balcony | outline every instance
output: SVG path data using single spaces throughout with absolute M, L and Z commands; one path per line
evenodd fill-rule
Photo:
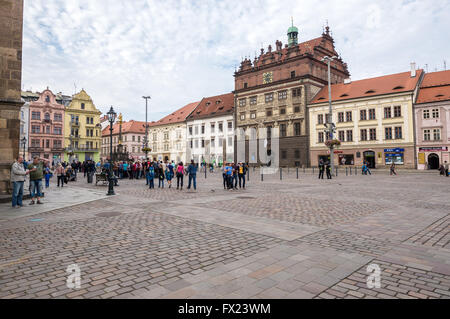
M 31 146 L 28 148 L 29 152 L 44 152 L 44 148 L 43 147 L 39 147 Z

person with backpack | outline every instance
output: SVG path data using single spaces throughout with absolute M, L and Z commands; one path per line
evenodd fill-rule
M 159 164 L 158 169 L 157 175 L 159 179 L 158 189 L 159 188 L 161 188 L 161 184 L 163 189 L 164 187 L 164 183 L 165 175 L 164 170 L 162 164 Z
M 169 186 L 169 188 L 171 188 L 172 172 L 169 167 L 170 165 L 170 164 L 166 166 L 165 171 L 165 175 L 167 182 Z
M 147 172 L 147 177 L 149 188 L 150 189 L 154 189 L 154 181 L 155 173 L 154 166 L 149 164 Z
M 183 189 L 183 185 L 184 171 L 185 170 L 183 164 L 183 162 L 179 162 L 176 168 L 177 186 L 177 188 L 178 190 L 181 185 L 181 190 Z

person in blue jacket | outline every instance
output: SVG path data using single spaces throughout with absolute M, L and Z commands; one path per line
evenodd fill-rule
M 195 191 L 196 189 L 196 180 L 197 166 L 194 162 L 194 160 L 191 160 L 191 164 L 188 167 L 187 171 L 189 175 L 189 180 L 187 189 L 190 189 L 191 185 L 191 182 L 193 182 L 193 186 Z

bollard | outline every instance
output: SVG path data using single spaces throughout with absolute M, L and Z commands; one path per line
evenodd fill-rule
M 261 182 L 263 182 L 263 171 L 261 169 Z
M 249 178 L 249 171 L 251 170 L 247 169 L 247 181 L 251 180 Z
M 357 167 L 355 165 L 355 175 L 357 175 Z
M 280 180 L 282 180 L 282 169 L 280 166 Z
M 297 166 L 296 171 L 296 177 L 298 180 L 299 176 L 299 171 Z
M 346 176 L 348 176 L 348 168 L 346 166 Z
M 205 180 L 207 177 L 207 169 L 205 164 Z
M 335 176 L 338 177 L 338 167 L 336 167 L 336 172 Z
M 312 172 L 314 176 L 314 167 L 312 167 Z
M 305 169 L 306 170 L 304 165 L 303 168 L 303 173 L 305 173 Z

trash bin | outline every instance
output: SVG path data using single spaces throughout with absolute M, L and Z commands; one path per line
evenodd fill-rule
M 93 174 L 92 172 L 88 172 L 87 177 L 87 181 L 88 183 L 92 183 L 93 181 Z

